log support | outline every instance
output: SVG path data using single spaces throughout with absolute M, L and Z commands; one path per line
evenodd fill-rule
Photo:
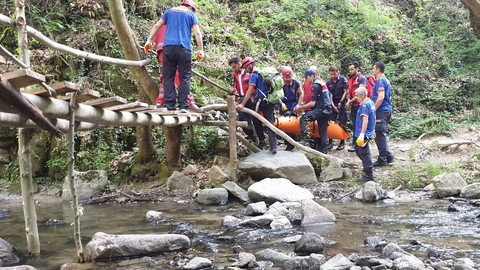
M 230 95 L 227 99 L 228 112 L 229 120 L 229 153 L 230 157 L 229 162 L 229 171 L 231 179 L 235 182 L 239 181 L 238 180 L 237 167 L 238 163 L 237 150 L 237 141 L 236 132 L 237 128 L 236 123 L 236 118 L 235 97 Z

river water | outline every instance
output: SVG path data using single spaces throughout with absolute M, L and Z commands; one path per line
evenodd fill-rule
M 364 246 L 364 239 L 370 236 L 381 236 L 388 240 L 399 244 L 422 259 L 426 258 L 428 248 L 433 247 L 446 257 L 469 257 L 478 263 L 480 258 L 480 208 L 467 207 L 461 212 L 448 212 L 447 208 L 450 203 L 442 200 L 425 200 L 417 202 L 385 204 L 386 203 L 368 204 L 357 202 L 340 203 L 318 202 L 337 215 L 337 222 L 333 225 L 325 225 L 310 227 L 305 229 L 297 226 L 290 230 L 278 231 L 263 229 L 256 229 L 254 238 L 259 240 L 242 241 L 237 235 L 254 231 L 253 229 L 226 230 L 220 226 L 223 216 L 241 213 L 245 207 L 237 203 L 219 207 L 207 207 L 194 204 L 174 203 L 137 203 L 102 205 L 85 205 L 81 226 L 84 246 L 96 231 L 113 234 L 179 233 L 188 235 L 192 241 L 192 249 L 187 253 L 201 256 L 205 256 L 215 260 L 215 265 L 231 265 L 229 258 L 235 257 L 230 248 L 237 244 L 243 247 L 244 251 L 253 253 L 266 248 L 274 248 L 287 254 L 293 252 L 294 245 L 283 242 L 284 237 L 301 234 L 306 231 L 318 233 L 327 239 L 337 243 L 326 249 L 325 254 L 327 258 L 340 253 L 347 255 L 354 252 L 376 254 Z M 42 254 L 37 257 L 22 256 L 22 263 L 34 266 L 38 269 L 59 269 L 62 264 L 76 261 L 75 245 L 72 237 L 74 228 L 69 225 L 73 220 L 72 211 L 68 203 L 39 204 L 37 211 Z M 0 237 L 14 245 L 20 255 L 26 255 L 26 242 L 24 232 L 23 210 L 20 204 L 3 204 L 0 209 L 11 211 L 10 215 L 0 219 Z M 155 210 L 163 212 L 164 221 L 157 224 L 147 224 L 144 220 L 147 210 Z M 213 255 L 205 255 L 205 243 L 217 243 L 219 252 Z M 165 261 L 165 269 L 176 269 L 172 266 L 168 266 L 168 261 L 172 259 L 169 255 L 153 257 L 160 261 Z M 65 224 L 47 225 L 47 220 L 62 220 Z

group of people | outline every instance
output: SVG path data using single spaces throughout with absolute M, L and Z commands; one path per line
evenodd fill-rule
M 302 133 L 307 133 L 307 121 L 317 121 L 320 138 L 316 140 L 316 149 L 326 154 L 333 146 L 333 142 L 327 138 L 328 121 L 333 120 L 346 126 L 348 120 L 347 109 L 350 109 L 350 117 L 353 128 L 352 147 L 348 150 L 356 153 L 362 162 L 364 175 L 357 180 L 365 182 L 373 180 L 373 166 L 384 166 L 394 161 L 394 156 L 387 143 L 387 127 L 392 113 L 391 96 L 392 87 L 385 75 L 385 64 L 377 61 L 373 66 L 373 79 L 360 73 L 358 62 L 352 62 L 349 66 L 349 74 L 348 79 L 340 75 L 337 67 L 330 67 L 328 71 L 330 79 L 326 82 L 321 79 L 317 68 L 313 66 L 306 70 L 302 84 L 294 78 L 293 70 L 289 67 L 281 67 L 281 74 L 284 81 L 284 97 L 278 106 L 280 115 L 300 115 L 300 126 Z M 192 98 L 190 94 L 190 83 L 192 60 L 191 36 L 193 31 L 198 47 L 196 55 L 197 60 L 201 60 L 204 56 L 202 36 L 195 13 L 197 8 L 193 0 L 183 0 L 180 6 L 168 9 L 153 27 L 144 47 L 146 53 L 153 51 L 153 41 L 160 45 L 158 57 L 162 65 L 162 74 L 164 86 L 164 95 L 162 101 L 168 110 L 175 110 L 178 103 L 180 111 L 186 111 L 192 104 Z M 262 149 L 265 147 L 265 136 L 262 123 L 243 111 L 244 107 L 261 113 L 266 120 L 273 124 L 276 104 L 268 101 L 269 90 L 265 83 L 265 79 L 260 75 L 255 59 L 251 57 L 240 58 L 235 56 L 229 62 L 234 80 L 234 89 L 232 93 L 238 95 L 237 106 L 240 120 L 249 122 L 249 127 L 243 128 L 248 140 L 258 141 L 257 146 Z M 267 129 L 269 148 L 272 155 L 277 153 L 277 136 L 272 130 Z M 378 159 L 373 163 L 368 142 L 375 140 L 379 153 Z M 336 149 L 342 151 L 345 147 L 345 141 L 341 141 Z M 154 39 L 159 32 L 162 33 L 162 43 Z M 295 147 L 287 142 L 286 150 L 291 151 Z M 177 75 L 178 96 L 174 80 Z M 295 139 L 295 135 L 289 134 Z
M 391 96 L 392 87 L 389 81 L 385 76 L 385 64 L 377 61 L 373 66 L 373 75 L 364 75 L 359 71 L 360 67 L 358 62 L 352 62 L 349 66 L 349 74 L 348 79 L 341 75 L 336 67 L 330 67 L 328 71 L 330 78 L 326 83 L 321 79 L 317 69 L 314 65 L 305 71 L 303 84 L 293 78 L 293 70 L 289 67 L 281 67 L 281 74 L 284 81 L 284 97 L 278 106 L 279 115 L 295 115 L 300 116 L 300 128 L 303 134 L 307 132 L 307 121 L 317 121 L 320 138 L 316 140 L 316 149 L 326 154 L 333 146 L 333 141 L 329 140 L 327 134 L 328 122 L 334 120 L 346 126 L 348 121 L 347 110 L 350 110 L 350 119 L 352 123 L 353 133 L 352 147 L 348 151 L 356 153 L 362 162 L 364 175 L 357 180 L 365 182 L 373 179 L 373 167 L 386 166 L 394 161 L 394 156 L 387 143 L 387 127 L 392 113 Z M 246 57 L 242 60 L 238 57 L 234 57 L 227 63 L 231 66 L 234 83 L 232 92 L 238 97 L 238 104 L 239 120 L 249 122 L 248 127 L 243 129 L 249 140 L 256 141 L 255 134 L 257 135 L 259 148 L 263 148 L 265 144 L 265 137 L 261 122 L 242 111 L 245 107 L 262 113 L 263 117 L 273 124 L 275 105 L 267 100 L 268 92 L 266 88 L 264 79 L 259 73 L 255 60 L 251 57 Z M 274 155 L 277 151 L 277 140 L 275 134 L 269 128 L 268 133 L 270 150 Z M 375 140 L 379 153 L 378 159 L 373 162 L 368 142 Z M 341 140 L 336 150 L 343 150 L 346 142 Z M 286 150 L 291 151 L 294 147 L 286 141 Z M 289 134 L 292 138 L 297 139 L 295 135 Z

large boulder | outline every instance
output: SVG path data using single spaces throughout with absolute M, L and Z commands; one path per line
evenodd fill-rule
M 460 197 L 466 198 L 469 199 L 480 199 L 480 183 L 473 183 L 462 188 L 461 190 Z
M 1 270 L 35 270 L 37 269 L 33 267 L 28 265 L 21 265 L 17 266 L 7 267 L 2 267 Z
M 313 200 L 309 199 L 310 200 L 304 200 L 301 202 L 302 206 L 302 217 L 301 226 L 307 226 L 325 223 L 329 223 L 336 222 L 336 216 L 326 208 L 320 205 Z
M 0 238 L 0 267 L 5 266 L 16 264 L 20 261 L 19 257 L 17 256 L 13 247 L 13 246 L 6 241 L 4 239 Z
M 190 191 L 194 189 L 195 185 L 195 184 L 194 180 L 190 177 L 181 172 L 175 171 L 174 171 L 170 177 L 168 179 L 166 185 L 169 191 L 177 191 L 175 190 L 184 191 Z
M 323 181 L 332 181 L 340 179 L 342 179 L 345 173 L 344 174 L 344 170 L 342 167 L 343 160 L 336 158 L 331 158 L 333 159 L 329 159 L 329 161 L 328 165 L 324 168 L 322 168 L 322 171 L 320 175 L 320 180 Z
M 446 173 L 437 176 L 433 178 L 433 182 L 437 196 L 441 198 L 452 196 L 456 196 L 460 195 L 461 191 L 467 184 L 463 177 L 458 173 Z
M 277 201 L 282 202 L 292 202 L 305 200 L 314 198 L 313 194 L 308 190 L 295 185 L 287 179 L 281 178 L 267 178 L 259 182 L 255 183 L 248 188 L 248 193 L 249 197 L 253 202 L 264 201 L 269 204 L 273 203 Z
M 217 186 L 222 184 L 228 181 L 229 179 L 229 177 L 219 166 L 215 165 L 211 167 L 208 174 L 209 174 L 209 180 L 212 186 Z
M 197 203 L 205 205 L 224 205 L 229 202 L 228 201 L 228 193 L 226 189 L 222 188 L 215 188 L 211 189 L 204 189 L 199 191 L 197 196 L 195 200 L 196 200 Z
M 108 176 L 106 171 L 100 170 L 92 170 L 90 171 L 82 172 L 74 171 L 73 176 L 76 183 L 77 197 L 79 201 L 87 201 L 94 196 L 101 195 L 103 191 L 108 184 Z M 66 176 L 62 188 L 62 198 L 65 200 L 71 200 L 70 184 Z
M 222 183 L 222 187 L 226 189 L 232 196 L 238 199 L 243 202 L 247 202 L 250 200 L 248 196 L 248 192 L 246 191 L 235 183 L 231 181 L 228 181 L 223 184 Z
M 275 155 L 271 155 L 268 151 L 263 151 L 249 156 L 239 164 L 239 170 L 246 172 L 255 180 L 260 180 L 266 178 L 285 178 L 296 184 L 310 184 L 317 183 L 317 181 L 313 167 L 310 162 L 304 154 L 300 153 L 285 151 L 280 151 Z
M 297 254 L 307 256 L 313 253 L 317 253 L 322 254 L 324 250 L 324 239 L 319 235 L 315 233 L 306 233 L 296 242 L 295 246 L 294 251 Z
M 86 245 L 85 252 L 85 256 L 87 261 L 107 260 L 116 259 L 162 253 L 187 249 L 190 244 L 190 240 L 186 235 L 170 234 L 155 234 L 133 235 L 111 235 L 101 232 L 97 232 L 93 237 L 91 241 Z
M 385 193 L 381 186 L 377 183 L 373 181 L 368 181 L 370 182 L 365 183 L 361 191 L 362 193 L 362 201 L 367 202 L 375 202 L 385 197 L 384 194 Z
M 393 261 L 393 269 L 400 270 L 422 270 L 426 269 L 425 264 L 418 258 L 412 255 L 406 255 L 408 256 L 403 256 L 398 258 Z
M 347 270 L 351 268 L 351 267 L 355 265 L 347 258 L 342 254 L 337 254 L 337 255 L 331 258 L 325 263 L 320 267 L 320 270 Z

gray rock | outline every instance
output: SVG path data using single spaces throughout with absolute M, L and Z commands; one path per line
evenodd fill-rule
M 190 244 L 190 240 L 187 236 L 172 234 L 156 234 L 134 235 L 111 235 L 100 232 L 98 232 L 93 237 L 91 241 L 86 245 L 85 252 L 86 261 L 94 261 L 104 259 L 108 260 L 143 255 L 160 253 L 187 249 Z
M 331 258 L 325 263 L 320 267 L 320 270 L 347 270 L 351 268 L 351 267 L 355 265 L 342 254 L 337 254 L 337 255 Z
M 389 259 L 382 259 L 374 257 L 375 258 L 372 258 L 368 261 L 369 265 L 373 266 L 384 265 L 386 268 L 391 269 L 393 266 L 393 261 Z
M 353 266 L 348 270 L 362 270 L 362 267 L 358 266 Z
M 291 258 L 289 259 L 284 262 L 283 267 L 284 270 L 302 270 L 309 269 L 310 257 L 308 256 L 297 256 L 293 258 Z
M 20 266 L 6 267 L 2 267 L 1 270 L 35 270 L 37 269 L 33 267 L 28 265 L 18 265 Z M 1 263 L 0 265 L 1 267 Z
M 374 270 L 386 270 L 388 269 L 387 266 L 383 265 L 379 265 L 375 266 L 372 266 L 371 269 Z
M 480 199 L 480 183 L 473 183 L 462 188 L 461 190 L 460 197 L 466 198 L 469 199 Z
M 195 188 L 195 183 L 193 179 L 180 172 L 176 171 L 174 171 L 170 177 L 168 179 L 166 185 L 169 191 L 178 191 L 176 190 L 183 191 L 191 191 Z
M 452 196 L 456 196 L 460 195 L 461 191 L 467 184 L 463 178 L 459 173 L 446 173 L 433 177 L 433 183 L 435 187 L 435 191 L 438 197 L 441 198 Z
M 462 258 L 460 259 L 456 259 L 454 262 L 454 270 L 471 270 L 476 269 L 477 266 L 476 265 L 470 258 Z
M 298 241 L 303 235 L 294 235 L 296 236 L 287 237 L 283 238 L 283 242 L 288 243 L 294 243 Z
M 249 227 L 268 227 L 270 224 L 275 218 L 273 215 L 265 214 L 265 215 L 253 217 L 243 220 L 238 224 L 238 226 Z
M 88 201 L 91 197 L 101 195 L 108 183 L 108 176 L 106 171 L 100 170 L 90 170 L 92 171 L 80 172 L 74 171 L 73 176 L 76 182 L 76 188 L 79 201 Z M 66 176 L 62 188 L 62 198 L 65 200 L 71 200 L 70 186 L 68 178 Z
M 365 183 L 362 189 L 362 201 L 367 202 L 375 202 L 385 197 L 384 192 L 381 186 L 377 183 L 373 181 L 368 181 L 370 182 Z
M 260 201 L 264 201 L 267 203 L 272 204 L 277 201 L 282 202 L 290 202 L 301 201 L 307 199 L 313 199 L 314 197 L 312 193 L 308 190 L 300 187 L 293 184 L 289 180 L 282 178 L 267 178 L 259 182 L 255 183 L 248 188 L 248 194 L 250 199 L 255 202 Z
M 393 269 L 400 270 L 423 270 L 426 268 L 424 264 L 421 260 L 416 257 L 412 255 L 406 255 L 393 260 Z
M 210 268 L 213 264 L 212 261 L 206 258 L 200 257 L 195 257 L 186 264 L 183 268 L 183 269 L 190 270 L 197 270 L 206 268 Z
M 287 217 L 281 216 L 277 216 L 279 217 L 275 217 L 273 221 L 270 224 L 270 228 L 274 229 L 275 230 L 283 230 L 287 229 L 292 228 L 292 225 Z
M 280 151 L 275 155 L 271 155 L 268 151 L 263 151 L 249 156 L 238 165 L 239 170 L 246 172 L 255 180 L 260 180 L 266 178 L 285 178 L 296 184 L 308 184 L 317 183 L 315 173 L 313 167 L 304 154 L 296 152 Z
M 267 249 L 259 251 L 255 254 L 255 255 L 258 261 L 271 261 L 274 265 L 275 266 L 280 267 L 278 266 L 283 266 L 284 262 L 290 258 L 289 256 L 280 252 L 276 251 L 272 249 Z
M 295 253 L 301 255 L 309 255 L 313 253 L 317 253 L 322 254 L 324 250 L 324 241 L 323 237 L 315 233 L 306 233 L 296 242 L 294 250 Z
M 224 188 L 232 195 L 236 198 L 243 202 L 247 202 L 250 200 L 248 196 L 248 192 L 246 191 L 235 183 L 231 181 L 228 181 L 221 185 Z
M 2 219 L 6 218 L 10 216 L 10 210 L 6 209 L 0 209 L 0 219 Z
M 214 188 L 212 189 L 204 189 L 199 191 L 197 196 L 195 200 L 196 200 L 197 203 L 205 205 L 223 205 L 228 203 L 228 193 L 226 189 L 222 188 Z
M 146 221 L 150 223 L 153 223 L 160 222 L 162 218 L 162 212 L 150 210 L 146 214 Z
M 236 245 L 232 247 L 232 251 L 236 254 L 238 254 L 243 251 L 243 247 L 240 246 L 240 245 Z
M 235 242 L 252 242 L 264 239 L 266 235 L 265 234 L 265 233 L 257 231 L 249 231 L 247 232 L 242 232 L 235 236 L 234 239 Z
M 232 228 L 236 227 L 241 221 L 241 220 L 233 216 L 225 216 L 222 221 L 222 225 L 223 227 Z
M 256 261 L 256 258 L 254 254 L 244 252 L 240 252 L 238 256 L 238 260 L 236 264 L 236 266 L 239 266 L 240 268 L 244 268 L 248 266 L 252 261 Z
M 250 216 L 263 215 L 267 210 L 267 206 L 265 202 L 264 201 L 260 201 L 262 202 L 252 203 L 248 204 L 245 210 L 245 215 Z
M 310 254 L 309 259 L 309 270 L 319 270 L 322 264 L 323 265 L 326 261 L 324 255 L 318 254 Z
M 206 243 L 205 246 L 205 253 L 208 254 L 216 254 L 220 251 L 218 250 L 219 244 L 213 243 Z
M 5 266 L 13 265 L 19 263 L 20 261 L 19 257 L 16 254 L 14 249 L 12 245 L 6 241 L 4 239 L 0 238 L 0 267 Z
M 400 257 L 406 256 L 410 256 L 412 254 L 410 254 L 405 251 L 395 243 L 389 243 L 383 248 L 382 252 L 382 256 L 389 259 L 394 260 Z
M 376 236 L 370 236 L 372 237 L 367 237 L 364 241 L 364 245 L 365 245 L 370 248 L 375 248 L 380 245 L 385 246 L 389 242 L 382 237 Z
M 199 171 L 197 166 L 193 164 L 190 164 L 186 166 L 183 171 L 184 174 L 188 174 L 193 175 L 197 173 L 199 172 L 197 171 Z
M 275 216 L 276 217 L 283 216 L 287 216 L 289 211 L 288 210 L 286 206 L 282 203 L 280 202 L 276 202 L 271 205 L 270 206 L 267 211 L 266 214 L 271 214 Z
M 329 160 L 329 163 L 327 167 L 322 169 L 322 171 L 320 175 L 320 179 L 323 181 L 331 181 L 335 180 L 342 179 L 344 174 L 344 170 L 342 167 L 342 160 L 335 158 Z
M 288 212 L 287 214 L 287 218 L 289 219 L 292 224 L 300 225 L 303 217 L 302 212 L 302 204 L 299 202 L 285 202 L 287 203 L 283 203 L 283 206 L 287 208 Z
M 303 217 L 301 222 L 301 226 L 308 226 L 318 224 L 327 223 L 331 223 L 336 221 L 336 216 L 324 207 L 319 205 L 319 204 L 312 200 L 304 200 L 301 202 L 302 206 L 302 213 Z
M 214 165 L 210 168 L 209 173 L 209 180 L 212 185 L 215 186 L 221 185 L 229 180 L 229 176 L 218 166 L 216 165 Z

